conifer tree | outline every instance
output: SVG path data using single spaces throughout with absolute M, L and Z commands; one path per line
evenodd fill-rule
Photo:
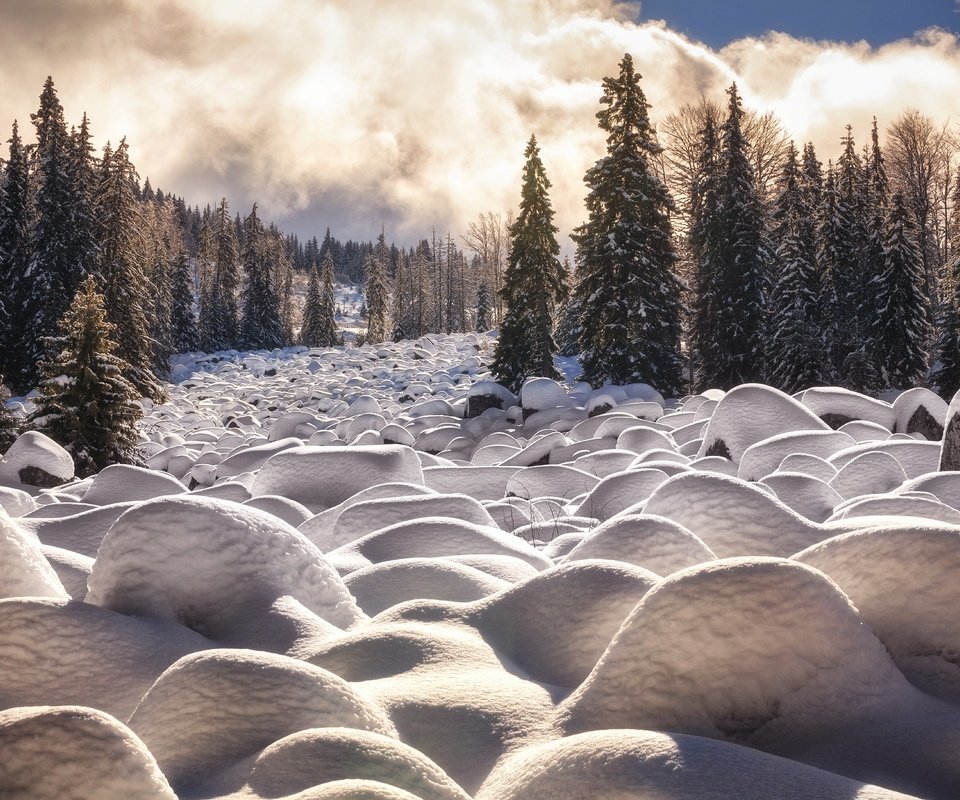
M 77 275 L 82 277 L 96 270 L 99 246 L 95 201 L 97 182 L 97 161 L 95 157 L 88 116 L 84 112 L 80 128 L 72 132 L 70 139 L 70 151 L 67 164 L 72 192 L 72 197 L 69 211 L 71 220 L 68 247 Z
M 149 335 L 145 309 L 152 288 L 138 261 L 138 240 L 143 234 L 143 218 L 136 194 L 137 174 L 128 157 L 128 148 L 124 138 L 115 150 L 106 149 L 102 160 L 96 195 L 96 206 L 100 245 L 97 270 L 108 319 L 116 331 L 117 354 L 127 366 L 125 376 L 143 396 L 159 401 L 165 396 L 151 369 L 153 343 Z
M 307 347 L 322 347 L 328 344 L 322 340 L 322 326 L 323 302 L 319 271 L 315 262 L 310 268 L 307 295 L 304 307 L 300 332 L 300 343 Z
M 860 279 L 857 283 L 857 303 L 860 334 L 872 361 L 879 367 L 884 359 L 876 326 L 879 316 L 878 299 L 874 292 L 874 284 L 884 271 L 884 251 L 886 235 L 886 223 L 889 213 L 889 188 L 884 159 L 880 146 L 877 121 L 874 117 L 871 132 L 871 147 L 866 156 L 862 175 L 863 185 L 858 189 L 863 217 L 861 221 L 862 231 L 862 246 L 860 256 Z
M 554 366 L 553 316 L 557 304 L 563 300 L 566 289 L 566 277 L 558 257 L 560 249 L 556 239 L 557 228 L 552 221 L 554 216 L 548 192 L 551 185 L 541 161 L 535 135 L 531 137 L 526 147 L 519 214 L 510 227 L 510 250 L 502 291 L 506 309 L 495 348 L 491 371 L 500 383 L 517 393 L 527 377 L 537 376 L 559 379 L 559 374 Z
M 718 368 L 722 358 L 723 332 L 718 327 L 717 307 L 721 301 L 718 262 L 721 231 L 719 217 L 720 179 L 719 138 L 713 115 L 707 113 L 699 138 L 699 153 L 691 193 L 691 219 L 688 234 L 688 244 L 693 264 L 691 280 L 690 338 L 693 346 L 691 356 L 693 362 L 694 384 L 697 389 L 708 389 L 716 385 Z
M 607 135 L 607 155 L 588 170 L 584 179 L 590 190 L 586 200 L 588 221 L 577 230 L 578 291 L 584 325 L 581 336 L 583 379 L 597 386 L 610 382 L 621 384 L 645 380 L 666 395 L 677 395 L 684 386 L 680 353 L 680 281 L 674 273 L 676 261 L 668 213 L 672 208 L 672 199 L 657 173 L 661 150 L 648 117 L 648 107 L 629 53 L 621 60 L 619 76 L 604 78 L 598 122 Z
M 241 342 L 244 347 L 255 349 L 272 349 L 284 346 L 285 339 L 278 299 L 271 275 L 271 249 L 269 237 L 257 215 L 257 209 L 255 205 L 243 224 L 243 243 L 241 253 L 241 262 L 247 279 L 243 291 L 243 309 Z
M 765 353 L 764 335 L 766 318 L 764 300 L 767 265 L 763 227 L 763 214 L 741 125 L 743 114 L 740 96 L 734 83 L 728 91 L 728 115 L 721 129 L 718 169 L 715 242 L 711 248 L 709 274 L 700 273 L 711 295 L 713 332 L 708 347 L 701 351 L 701 380 L 706 385 L 727 389 L 742 383 L 759 381 L 763 376 Z
M 928 358 L 928 348 L 931 331 L 928 301 L 925 289 L 922 261 L 913 236 L 913 226 L 902 196 L 899 192 L 893 196 L 884 245 L 884 271 L 873 287 L 877 297 L 879 350 L 882 355 L 882 377 L 889 387 L 908 388 L 919 384 L 925 377 Z
M 413 299 L 414 285 L 412 275 L 412 265 L 410 255 L 404 251 L 398 259 L 394 282 L 393 305 L 392 315 L 393 319 L 393 331 L 392 338 L 394 342 L 406 339 L 413 338 Z
M 368 324 L 366 336 L 366 341 L 370 343 L 379 343 L 387 340 L 387 323 L 389 290 L 387 272 L 387 253 L 384 234 L 382 230 L 373 254 L 367 258 L 365 265 L 366 281 L 366 301 L 368 317 Z
M 960 388 L 960 177 L 955 181 L 953 193 L 953 212 L 951 220 L 951 259 L 948 265 L 951 291 L 944 299 L 940 308 L 936 352 L 939 365 L 936 374 L 932 376 L 942 396 L 949 401 Z
M 823 349 L 819 328 L 819 302 L 815 231 L 812 219 L 813 209 L 808 206 L 796 150 L 791 141 L 780 184 L 780 191 L 773 216 L 776 224 L 775 234 L 778 274 L 771 298 L 771 321 L 768 345 L 768 382 L 789 394 L 822 383 L 828 372 L 822 353 Z
M 173 353 L 195 352 L 199 347 L 200 342 L 196 316 L 194 310 L 193 279 L 186 247 L 178 229 L 172 241 L 169 269 L 171 274 L 171 308 L 170 313 Z
M 485 280 L 481 280 L 478 286 L 476 302 L 476 331 L 482 333 L 490 329 L 491 325 L 493 309 L 489 289 Z
M 104 307 L 104 297 L 97 292 L 93 276 L 89 276 L 82 285 L 61 322 L 60 335 L 51 339 L 50 346 L 56 357 L 41 364 L 44 377 L 30 424 L 56 441 L 72 454 L 78 478 L 90 475 L 113 463 L 138 463 L 136 422 L 142 415 L 136 388 L 123 376 L 129 367 L 116 355 L 115 328 L 108 320 Z
M 10 376 L 12 386 L 25 390 L 31 387 L 27 378 L 34 366 L 28 362 L 30 350 L 27 344 L 33 339 L 28 327 L 33 322 L 25 312 L 26 289 L 30 285 L 26 275 L 30 264 L 30 229 L 32 217 L 32 198 L 26 153 L 19 135 L 18 124 L 14 122 L 9 147 L 9 157 L 0 176 L 0 372 Z
M 75 197 L 70 166 L 71 146 L 62 108 L 51 77 L 47 77 L 41 97 L 38 113 L 31 115 L 37 134 L 36 159 L 37 188 L 35 205 L 36 221 L 32 228 L 31 261 L 25 275 L 26 283 L 23 303 L 27 324 L 25 328 L 23 371 L 22 375 L 10 376 L 19 388 L 29 388 L 35 384 L 39 376 L 39 363 L 47 354 L 45 347 L 46 338 L 53 335 L 82 278 L 81 265 L 76 262 L 70 244 L 72 229 L 71 209 Z
M 336 323 L 337 315 L 337 310 L 335 292 L 334 267 L 334 258 L 331 250 L 327 250 L 322 259 L 320 276 L 322 283 L 321 324 L 321 336 L 326 346 L 342 346 L 344 342 Z
M 7 408 L 6 403 L 9 398 L 10 394 L 4 383 L 3 375 L 0 375 L 0 455 L 4 454 L 17 437 L 20 428 L 18 420 L 11 411 Z
M 230 348 L 238 345 L 239 319 L 237 304 L 237 292 L 240 282 L 237 228 L 229 213 L 229 206 L 226 199 L 222 198 L 215 211 L 211 212 L 205 226 L 201 230 L 200 257 L 203 263 L 205 280 L 202 289 L 201 314 L 200 323 L 202 348 L 208 352 Z

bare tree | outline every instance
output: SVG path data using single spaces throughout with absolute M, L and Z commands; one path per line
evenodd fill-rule
M 916 237 L 928 294 L 932 302 L 936 302 L 937 290 L 937 278 L 942 266 L 942 250 L 937 238 L 945 236 L 944 222 L 937 219 L 941 201 L 939 195 L 944 191 L 949 191 L 949 182 L 946 188 L 937 186 L 938 182 L 944 182 L 944 164 L 949 164 L 950 153 L 948 132 L 945 127 L 937 128 L 930 118 L 913 109 L 906 109 L 888 129 L 888 161 L 893 189 L 903 194 L 916 224 Z
M 507 258 L 507 250 L 509 239 L 509 214 L 506 220 L 501 214 L 492 212 L 481 213 L 476 221 L 470 223 L 467 232 L 462 238 L 467 249 L 476 255 L 479 262 L 480 280 L 487 280 L 494 295 L 494 324 L 499 323 L 503 313 L 503 302 L 501 297 L 502 277 Z

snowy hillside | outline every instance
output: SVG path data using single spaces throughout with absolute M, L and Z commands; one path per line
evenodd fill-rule
M 463 334 L 374 346 L 180 357 L 166 403 L 148 407 L 141 427 L 146 468 L 116 465 L 77 482 L 69 455 L 41 434 L 23 434 L 0 463 L 0 792 L 3 798 L 296 798 L 300 800 L 579 800 L 583 798 L 954 798 L 960 795 L 960 588 L 960 448 L 947 404 L 923 388 L 884 402 L 840 389 L 812 389 L 793 397 L 757 384 L 669 401 L 644 384 L 598 390 L 535 378 L 516 396 L 489 379 L 490 340 Z

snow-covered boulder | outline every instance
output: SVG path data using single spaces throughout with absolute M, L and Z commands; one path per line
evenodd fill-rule
M 29 596 L 67 597 L 67 593 L 56 573 L 41 551 L 37 541 L 20 528 L 17 522 L 10 518 L 5 511 L 0 510 L 0 598 L 8 597 Z
M 72 457 L 65 449 L 41 432 L 32 430 L 21 433 L 0 460 L 0 481 L 13 485 L 21 484 L 40 487 L 53 487 L 70 481 L 74 476 L 74 466 Z

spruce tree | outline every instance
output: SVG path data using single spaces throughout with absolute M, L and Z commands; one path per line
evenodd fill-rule
M 172 243 L 169 268 L 171 276 L 171 308 L 170 312 L 173 352 L 178 353 L 195 352 L 200 345 L 197 321 L 194 311 L 193 278 L 186 247 L 182 236 L 176 234 Z
M 776 252 L 778 273 L 771 297 L 771 315 L 767 362 L 769 383 L 789 394 L 824 382 L 828 372 L 819 331 L 819 302 L 815 231 L 812 221 L 813 209 L 808 206 L 795 147 L 791 141 L 780 183 L 780 190 L 774 211 Z
M 719 153 L 715 241 L 712 248 L 709 275 L 702 275 L 713 297 L 712 321 L 713 339 L 701 355 L 702 382 L 717 388 L 729 389 L 741 383 L 760 381 L 764 373 L 765 345 L 764 339 L 766 316 L 764 299 L 767 266 L 763 228 L 763 212 L 756 188 L 746 140 L 741 125 L 743 109 L 735 83 L 728 90 L 728 115 L 721 129 Z
M 30 249 L 30 232 L 32 216 L 32 198 L 26 153 L 19 135 L 18 124 L 14 122 L 9 147 L 9 157 L 0 176 L 0 372 L 9 376 L 12 385 L 25 391 L 32 385 L 27 378 L 33 368 L 29 360 L 31 350 L 32 334 L 29 327 L 32 323 L 25 309 L 27 297 L 25 291 L 30 285 L 27 275 L 31 260 Z
M 44 377 L 30 425 L 51 437 L 71 453 L 78 478 L 90 475 L 113 463 L 138 463 L 136 422 L 142 415 L 136 389 L 124 376 L 129 367 L 115 354 L 117 329 L 107 320 L 103 296 L 97 292 L 93 276 L 89 276 L 82 285 L 61 322 L 59 335 L 48 342 L 56 357 L 41 364 Z
M 125 364 L 125 376 L 143 396 L 159 401 L 165 396 L 151 368 L 152 346 L 145 310 L 152 287 L 138 260 L 138 241 L 143 235 L 143 218 L 137 195 L 137 174 L 128 157 L 128 148 L 124 138 L 114 151 L 106 147 L 101 164 L 96 196 L 96 207 L 100 246 L 97 264 L 97 270 L 108 319 L 116 331 L 117 354 Z
M 919 384 L 926 375 L 929 339 L 931 334 L 930 315 L 925 287 L 922 262 L 913 234 L 913 226 L 902 196 L 899 192 L 893 195 L 884 244 L 884 271 L 872 288 L 877 296 L 879 351 L 882 355 L 882 377 L 889 387 L 908 388 Z
M 476 301 L 476 320 L 475 327 L 477 332 L 483 333 L 489 330 L 491 326 L 493 310 L 489 288 L 485 280 L 481 280 L 478 286 Z
M 321 337 L 325 346 L 343 346 L 343 337 L 336 324 L 337 314 L 334 273 L 334 260 L 333 253 L 328 249 L 323 256 L 321 266 L 322 293 L 321 314 Z
M 587 171 L 584 179 L 590 191 L 586 199 L 588 221 L 577 230 L 578 300 L 581 305 L 583 379 L 597 386 L 610 382 L 620 384 L 642 381 L 655 385 L 664 395 L 679 395 L 684 385 L 680 352 L 681 283 L 674 272 L 677 259 L 672 241 L 669 214 L 674 204 L 658 173 L 661 150 L 648 117 L 648 107 L 629 53 L 621 60 L 619 76 L 604 78 L 599 125 L 607 134 L 607 155 Z
M 939 364 L 936 374 L 932 376 L 942 396 L 949 401 L 960 388 L 960 177 L 955 181 L 953 193 L 953 209 L 950 234 L 952 255 L 947 267 L 950 280 L 951 291 L 943 300 L 940 310 L 938 322 L 939 333 L 936 345 L 936 353 Z
M 309 271 L 308 289 L 302 317 L 302 322 L 300 332 L 300 343 L 307 347 L 322 347 L 326 345 L 322 340 L 322 306 L 323 302 L 319 271 L 315 262 Z
M 204 276 L 202 289 L 200 327 L 201 331 L 201 344 L 204 351 L 209 352 L 231 348 L 238 344 L 239 328 L 239 318 L 237 304 L 237 292 L 240 282 L 237 228 L 229 213 L 229 206 L 226 199 L 222 198 L 215 211 L 209 212 L 202 227 L 199 257 L 202 263 Z
M 37 141 L 35 160 L 37 181 L 35 209 L 36 217 L 32 230 L 31 261 L 25 275 L 24 314 L 28 322 L 24 330 L 22 374 L 10 376 L 18 388 L 26 389 L 34 385 L 39 376 L 39 363 L 47 354 L 45 344 L 47 337 L 53 335 L 82 278 L 81 265 L 75 261 L 71 246 L 73 220 L 72 211 L 75 194 L 70 166 L 71 144 L 64 119 L 63 109 L 57 96 L 52 79 L 48 76 L 41 96 L 38 112 L 30 116 L 36 129 Z
M 0 374 L 0 455 L 4 454 L 17 437 L 20 428 L 19 422 L 12 412 L 7 408 L 6 403 L 10 397 L 10 393 L 4 384 L 4 380 L 2 374 Z
M 254 349 L 272 349 L 284 346 L 285 338 L 279 303 L 271 273 L 273 255 L 268 235 L 257 215 L 257 209 L 255 205 L 243 224 L 243 244 L 241 252 L 241 261 L 246 277 L 243 293 L 243 309 L 241 342 L 244 347 Z
M 887 218 L 889 214 L 889 189 L 884 160 L 880 146 L 877 121 L 874 117 L 871 132 L 871 146 L 866 158 L 862 175 L 863 184 L 858 191 L 862 212 L 862 248 L 860 254 L 860 275 L 856 292 L 859 326 L 859 333 L 866 345 L 866 351 L 879 369 L 884 359 L 880 335 L 876 329 L 879 313 L 874 287 L 875 282 L 882 274 L 885 268 L 884 257 Z
M 690 335 L 695 388 L 701 390 L 712 388 L 719 379 L 717 373 L 722 357 L 723 332 L 718 327 L 717 307 L 721 301 L 718 257 L 721 232 L 719 217 L 720 177 L 719 143 L 718 132 L 712 114 L 707 114 L 699 138 L 699 154 L 691 192 L 691 218 L 688 234 L 688 245 L 693 264 L 691 283 Z
M 551 185 L 546 175 L 535 136 L 531 136 L 524 153 L 526 159 L 523 171 L 520 208 L 517 218 L 510 227 L 510 251 L 503 286 L 501 290 L 506 309 L 495 348 L 491 371 L 498 381 L 517 393 L 527 377 L 536 376 L 560 379 L 553 363 L 555 348 L 552 335 L 554 310 L 566 294 L 566 276 L 558 257 L 560 249 L 556 239 L 557 228 L 552 222 L 554 215 L 548 192 Z
M 365 264 L 366 282 L 366 299 L 368 322 L 366 341 L 370 343 L 379 343 L 387 340 L 388 307 L 389 291 L 387 272 L 387 252 L 384 234 L 381 230 L 374 253 L 368 257 Z

